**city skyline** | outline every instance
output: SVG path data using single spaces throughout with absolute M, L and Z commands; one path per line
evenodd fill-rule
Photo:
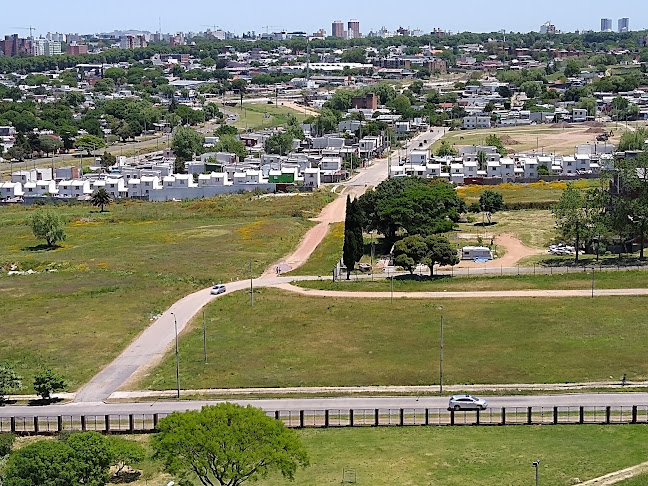
M 52 8 L 52 4 L 39 0 L 33 0 L 28 11 L 13 3 L 6 6 L 0 24 L 0 35 L 18 33 L 22 38 L 29 35 L 29 26 L 34 27 L 35 36 L 56 32 L 87 34 L 120 30 L 142 30 L 157 32 L 161 23 L 162 32 L 197 32 L 216 27 L 239 34 L 249 31 L 305 30 L 308 34 L 324 28 L 330 36 L 332 22 L 339 19 L 346 25 L 349 20 L 356 19 L 360 22 L 360 30 L 363 35 L 384 27 L 393 31 L 400 26 L 429 32 L 435 28 L 459 32 L 493 32 L 503 29 L 514 32 L 537 32 L 542 24 L 550 20 L 560 31 L 590 30 L 598 32 L 602 18 L 612 18 L 615 26 L 618 19 L 629 17 L 634 31 L 648 27 L 648 16 L 642 0 L 621 0 L 613 5 L 600 0 L 564 2 L 548 0 L 540 4 L 529 4 L 520 9 L 518 1 L 502 0 L 493 3 L 491 9 L 485 9 L 482 3 L 475 0 L 467 0 L 461 4 L 435 5 L 433 11 L 424 0 L 410 0 L 400 4 L 396 11 L 392 4 L 383 0 L 372 1 L 362 0 L 350 4 L 341 0 L 332 0 L 316 15 L 311 15 L 310 10 L 294 0 L 273 3 L 252 1 L 254 8 L 246 8 L 246 15 L 241 17 L 236 6 L 218 5 L 201 0 L 193 3 L 191 10 L 177 11 L 177 4 L 164 0 L 157 1 L 155 9 L 123 0 L 116 0 L 98 16 L 87 16 L 86 5 L 77 0 L 60 2 L 61 9 Z M 480 15 L 465 15 L 472 9 Z

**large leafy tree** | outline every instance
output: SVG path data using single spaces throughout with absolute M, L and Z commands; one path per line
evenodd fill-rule
M 589 211 L 585 194 L 570 183 L 565 190 L 557 204 L 553 206 L 552 211 L 556 224 L 556 226 L 562 238 L 566 241 L 573 241 L 576 251 L 575 258 L 578 262 L 581 243 L 591 236 L 590 211 Z
M 443 266 L 454 265 L 458 264 L 460 260 L 456 248 L 444 236 L 432 235 L 425 238 L 425 243 L 427 248 L 427 252 L 422 262 L 430 268 L 431 275 L 434 275 L 434 265 L 438 264 Z
M 35 375 L 33 386 L 37 394 L 45 400 L 51 400 L 52 393 L 63 391 L 66 387 L 66 383 L 64 377 L 49 368 L 46 368 Z
M 487 188 L 481 195 L 479 200 L 479 204 L 481 211 L 485 213 L 490 225 L 492 221 L 492 214 L 502 210 L 504 208 L 503 195 Z
M 74 145 L 79 149 L 86 150 L 89 156 L 94 151 L 106 147 L 106 143 L 103 139 L 96 136 L 87 134 L 88 135 L 83 135 L 77 138 Z
M 618 194 L 613 197 L 613 206 L 612 215 L 620 234 L 627 232 L 640 239 L 640 258 L 644 259 L 644 243 L 648 230 L 648 152 L 642 152 L 637 157 L 621 159 L 616 162 Z
M 377 186 L 375 190 L 367 192 L 359 198 L 361 209 L 365 216 L 365 230 L 377 230 L 389 239 L 394 239 L 399 231 L 403 231 L 410 235 L 420 234 L 425 236 L 430 234 L 443 233 L 451 230 L 465 208 L 465 202 L 457 196 L 456 192 L 450 184 L 441 180 L 435 180 L 412 177 L 388 179 Z
M 59 242 L 65 240 L 66 236 L 62 222 L 59 216 L 55 213 L 51 211 L 46 210 L 44 211 L 38 211 L 33 214 L 30 219 L 30 223 L 34 236 L 39 239 L 45 239 L 48 247 L 53 247 Z
M 244 407 L 229 402 L 214 406 L 204 406 L 201 411 L 176 412 L 162 419 L 158 425 L 159 433 L 152 437 L 152 444 L 156 457 L 163 461 L 166 470 L 173 474 L 185 474 L 190 477 L 196 477 L 205 486 L 223 485 L 238 486 L 246 481 L 264 477 L 271 471 L 279 471 L 286 479 L 293 480 L 297 467 L 309 465 L 308 455 L 295 432 L 286 428 L 283 423 L 267 416 L 263 411 L 250 406 Z
M 219 142 L 215 144 L 214 151 L 219 152 L 232 153 L 238 156 L 239 160 L 244 160 L 248 153 L 245 144 L 235 136 L 231 135 L 224 135 L 219 138 Z
M 398 266 L 406 269 L 412 274 L 413 274 L 418 264 L 422 263 L 427 254 L 428 250 L 425 240 L 421 235 L 412 235 L 398 241 L 394 246 L 394 264 Z
M 177 158 L 183 161 L 191 160 L 195 154 L 201 154 L 204 142 L 204 138 L 201 134 L 190 128 L 186 127 L 179 127 L 174 132 L 171 147 L 176 157 Z

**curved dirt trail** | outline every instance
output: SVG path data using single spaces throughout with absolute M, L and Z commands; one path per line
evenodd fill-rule
M 501 267 L 512 267 L 518 264 L 518 262 L 525 258 L 543 253 L 542 250 L 530 248 L 523 244 L 516 236 L 509 234 L 503 234 L 495 237 L 495 243 L 499 246 L 505 248 L 506 252 L 503 257 L 483 263 L 477 263 L 473 261 L 463 261 L 453 268 L 478 268 Z M 444 270 L 449 270 L 450 267 L 443 267 Z

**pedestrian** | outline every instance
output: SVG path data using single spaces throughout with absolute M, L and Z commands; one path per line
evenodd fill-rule
M 621 380 L 621 385 L 624 386 L 626 385 L 626 374 L 624 373 Z

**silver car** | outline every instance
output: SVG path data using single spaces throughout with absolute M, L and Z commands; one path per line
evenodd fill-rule
M 225 293 L 226 290 L 225 285 L 219 284 L 212 287 L 211 292 L 212 295 L 216 295 L 220 294 Z
M 488 403 L 483 399 L 470 395 L 455 395 L 450 397 L 448 410 L 453 410 L 457 411 L 464 410 L 484 410 L 488 407 Z

